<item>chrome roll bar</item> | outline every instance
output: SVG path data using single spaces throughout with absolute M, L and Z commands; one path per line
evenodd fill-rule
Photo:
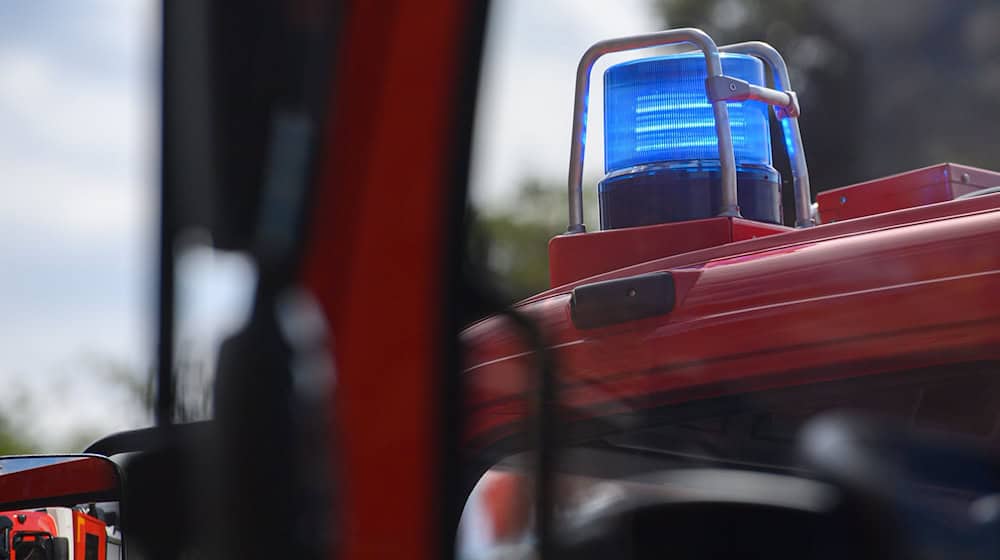
M 774 112 L 782 128 L 782 132 L 791 167 L 796 219 L 794 226 L 800 228 L 815 226 L 816 222 L 811 209 L 811 195 L 808 171 L 798 120 L 799 112 L 797 100 L 794 100 L 794 112 L 788 111 L 779 106 L 774 106 Z M 785 91 L 794 97 L 785 61 L 779 52 L 769 44 L 757 41 L 752 41 L 722 46 L 719 51 L 745 54 L 757 57 L 771 68 L 775 89 Z
M 722 185 L 720 216 L 740 216 L 738 204 L 735 157 L 728 112 L 727 101 L 749 99 L 761 101 L 773 106 L 782 126 L 792 166 L 796 205 L 796 228 L 814 224 L 809 211 L 810 200 L 808 177 L 797 119 L 799 110 L 797 98 L 790 89 L 786 66 L 780 54 L 766 43 L 756 42 L 740 43 L 719 48 L 708 34 L 694 27 L 664 31 L 607 40 L 596 43 L 585 51 L 577 68 L 568 181 L 569 225 L 567 233 L 585 233 L 583 205 L 583 166 L 585 155 L 590 79 L 593 67 L 597 60 L 606 54 L 652 47 L 682 44 L 692 45 L 704 54 L 707 69 L 706 92 L 713 109 L 720 161 Z M 775 77 L 775 89 L 759 87 L 723 74 L 719 51 L 741 53 L 758 57 L 770 66 Z

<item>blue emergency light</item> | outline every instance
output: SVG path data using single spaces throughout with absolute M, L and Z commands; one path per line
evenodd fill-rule
M 713 111 L 706 94 L 706 64 L 702 53 L 685 53 L 626 62 L 609 68 L 604 74 L 605 176 L 598 188 L 602 229 L 611 229 L 706 218 L 717 215 L 722 189 L 721 170 Z M 772 165 L 768 104 L 758 101 L 744 100 L 727 102 L 736 164 L 739 206 L 743 216 L 750 219 L 774 223 L 782 223 L 780 176 Z M 725 75 L 759 86 L 765 86 L 763 63 L 756 57 L 733 53 L 720 53 L 722 68 Z

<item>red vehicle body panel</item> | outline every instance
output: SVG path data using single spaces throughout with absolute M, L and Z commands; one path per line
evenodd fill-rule
M 19 533 L 43 533 L 51 537 L 63 537 L 69 539 L 72 553 L 71 560 L 104 560 L 107 556 L 107 526 L 101 520 L 76 510 L 71 511 L 72 527 L 72 534 L 61 533 L 55 519 L 48 511 L 22 510 L 0 513 L 12 520 L 13 524 L 10 535 L 11 543 Z M 87 539 L 88 535 L 92 537 L 93 551 L 96 555 L 87 556 Z M 19 560 L 12 551 L 13 560 Z
M 41 495 L 54 496 L 68 496 L 84 493 L 106 493 L 112 497 L 117 491 L 120 484 L 116 472 L 105 463 L 85 458 L 63 461 L 50 465 L 10 473 L 0 476 L 0 501 L 7 503 L 14 503 L 31 500 L 33 496 Z
M 1000 359 L 1000 290 L 1000 194 L 895 212 L 710 248 L 643 263 L 550 290 L 522 303 L 519 308 L 539 322 L 559 365 L 560 399 L 569 420 L 602 417 L 704 398 L 964 361 Z M 465 376 L 470 423 L 465 437 L 474 447 L 488 446 L 518 432 L 524 419 L 532 356 L 502 318 L 489 318 L 470 327 L 463 335 L 468 350 Z M 675 276 L 677 305 L 670 314 L 592 330 L 578 330 L 570 319 L 570 292 L 575 285 L 654 271 L 671 271 Z
M 555 236 L 549 243 L 550 286 L 555 287 L 621 268 L 628 265 L 730 243 L 794 230 L 788 227 L 728 217 L 716 217 L 707 219 L 595 232 L 584 235 L 574 234 Z
M 74 535 L 70 537 L 73 542 L 73 560 L 88 560 L 86 553 L 86 539 L 88 535 L 96 537 L 97 560 L 105 560 L 107 553 L 107 538 L 106 525 L 98 519 L 78 511 L 73 511 L 73 527 Z
M 6 516 L 11 519 L 14 523 L 12 530 L 12 534 L 19 532 L 40 532 L 47 533 L 52 536 L 59 536 L 55 522 L 51 515 L 43 511 L 37 511 L 25 510 L 23 511 L 4 512 L 0 514 Z M 22 515 L 25 521 L 20 521 Z
M 818 208 L 822 224 L 935 203 L 949 201 L 959 196 L 985 188 L 1000 186 L 1000 173 L 951 163 L 944 163 L 887 177 L 822 192 L 817 195 Z
M 335 556 L 349 558 L 388 558 L 406 551 L 409 558 L 438 558 L 446 554 L 427 506 L 440 498 L 441 439 L 444 403 L 439 399 L 446 355 L 438 334 L 449 273 L 448 238 L 450 214 L 465 210 L 450 204 L 457 175 L 454 158 L 466 150 L 468 139 L 456 137 L 467 85 L 476 86 L 466 75 L 468 53 L 481 32 L 476 22 L 483 20 L 476 5 L 456 0 L 446 0 L 430 5 L 414 2 L 348 2 L 343 9 L 343 35 L 338 38 L 337 81 L 326 128 L 318 190 L 302 273 L 306 287 L 315 295 L 330 326 L 336 363 L 336 390 L 329 388 L 335 417 L 331 417 L 331 464 L 337 465 L 338 477 L 351 483 L 338 490 L 338 506 L 349 514 L 331 516 L 331 534 L 340 535 Z

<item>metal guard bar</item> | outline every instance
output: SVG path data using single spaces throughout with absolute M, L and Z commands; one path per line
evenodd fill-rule
M 807 165 L 798 120 L 798 114 L 792 114 L 775 107 L 775 114 L 781 124 L 791 168 L 796 218 L 795 227 L 799 228 L 815 226 L 816 223 L 811 211 L 811 193 Z M 745 54 L 757 57 L 770 67 L 774 82 L 774 89 L 790 93 L 792 91 L 786 64 L 783 58 L 775 48 L 765 42 L 754 41 L 733 44 L 721 47 L 719 51 Z
M 586 128 L 591 70 L 598 59 L 606 54 L 651 47 L 682 43 L 690 43 L 702 51 L 705 57 L 708 78 L 723 76 L 719 49 L 710 36 L 700 30 L 692 28 L 676 29 L 602 41 L 594 44 L 582 56 L 577 69 L 568 181 L 569 215 L 568 233 L 580 233 L 585 232 L 582 185 L 586 138 Z M 739 216 L 737 197 L 735 159 L 726 100 L 719 100 L 712 103 L 719 148 L 722 182 L 722 208 L 720 215 Z
M 775 83 L 775 90 L 748 85 L 742 97 L 763 101 L 775 107 L 776 114 L 781 122 L 792 170 L 796 209 L 796 227 L 807 227 L 815 224 L 811 214 L 808 175 L 798 124 L 798 104 L 794 92 L 790 91 L 787 68 L 782 57 L 774 48 L 764 42 L 746 42 L 719 48 L 705 32 L 692 28 L 678 29 L 602 41 L 591 46 L 583 55 L 577 69 L 568 183 L 569 221 L 568 233 L 583 233 L 586 229 L 584 224 L 582 183 L 585 152 L 590 78 L 593 66 L 600 57 L 611 53 L 665 45 L 689 43 L 701 50 L 705 57 L 707 70 L 706 88 L 715 79 L 724 78 L 719 52 L 735 52 L 758 57 L 771 67 Z M 720 216 L 739 216 L 735 159 L 726 99 L 736 99 L 736 96 L 711 95 L 720 158 L 722 189 Z

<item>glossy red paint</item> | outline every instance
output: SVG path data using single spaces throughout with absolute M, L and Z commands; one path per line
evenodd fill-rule
M 10 533 L 8 545 L 14 550 L 13 544 L 16 540 L 23 539 L 30 541 L 39 538 L 35 535 L 25 535 L 25 533 L 42 533 L 50 537 L 62 537 L 68 539 L 70 560 L 106 560 L 108 550 L 108 540 L 107 525 L 99 519 L 77 510 L 63 507 L 40 510 L 19 510 L 0 512 L 0 516 L 5 516 L 11 520 L 13 525 Z M 88 536 L 95 540 L 97 557 L 88 556 L 87 540 Z M 15 552 L 10 560 L 19 560 Z M 57 517 L 61 517 L 62 521 L 57 521 Z
M 11 504 L 44 498 L 55 498 L 88 494 L 105 494 L 108 500 L 117 499 L 121 490 L 121 484 L 116 468 L 109 460 L 95 457 L 82 457 L 39 467 L 0 474 L 0 503 Z
M 18 532 L 39 532 L 46 533 L 52 536 L 58 536 L 56 524 L 52 516 L 43 511 L 23 510 L 17 510 L 13 511 L 5 512 L 0 513 L 13 521 L 12 536 Z M 23 516 L 24 521 L 19 520 Z
M 569 315 L 570 292 L 580 281 L 553 289 L 521 303 L 519 308 L 539 322 L 557 359 L 562 387 L 560 397 L 570 421 L 625 413 L 698 399 L 964 361 L 1000 358 L 1000 238 L 1000 194 L 901 211 L 750 240 L 658 259 L 588 279 L 582 283 L 655 271 L 673 271 L 677 285 L 677 306 L 671 314 L 587 331 L 576 330 Z M 524 416 L 524 396 L 533 359 L 502 318 L 490 318 L 469 327 L 462 337 L 468 349 L 465 381 L 469 391 L 467 440 L 474 448 L 488 446 L 518 432 Z
M 556 236 L 549 242 L 550 286 L 556 287 L 638 263 L 738 241 L 792 231 L 792 228 L 729 217 L 716 217 L 707 219 L 622 229 L 599 231 L 587 234 L 572 234 Z
M 492 544 L 517 542 L 525 537 L 531 529 L 532 509 L 531 481 L 522 473 L 515 470 L 495 470 L 487 472 L 477 483 L 466 502 L 466 511 L 472 511 L 483 525 L 476 528 L 481 534 L 477 537 Z
M 828 223 L 934 203 L 949 201 L 956 197 L 973 191 L 1000 185 L 1000 173 L 951 163 L 945 163 L 823 192 L 816 195 L 821 222 Z
M 350 482 L 337 488 L 341 514 L 333 516 L 332 534 L 338 535 L 337 558 L 390 558 L 404 551 L 407 558 L 441 558 L 435 515 L 439 480 L 442 364 L 441 303 L 448 269 L 445 264 L 446 236 L 454 161 L 457 96 L 464 59 L 469 53 L 466 35 L 473 32 L 466 19 L 473 5 L 457 0 L 432 2 L 349 2 L 344 17 L 334 92 L 326 134 L 321 175 L 303 271 L 304 283 L 317 298 L 330 325 L 337 382 L 330 399 L 337 417 L 331 419 L 331 433 L 337 434 L 330 463 L 337 466 L 337 478 Z
M 101 520 L 74 509 L 72 513 L 73 535 L 61 535 L 69 537 L 73 541 L 72 550 L 74 560 L 88 560 L 87 555 L 86 538 L 88 534 L 96 538 L 98 558 L 94 560 L 106 560 L 107 554 L 107 526 Z

